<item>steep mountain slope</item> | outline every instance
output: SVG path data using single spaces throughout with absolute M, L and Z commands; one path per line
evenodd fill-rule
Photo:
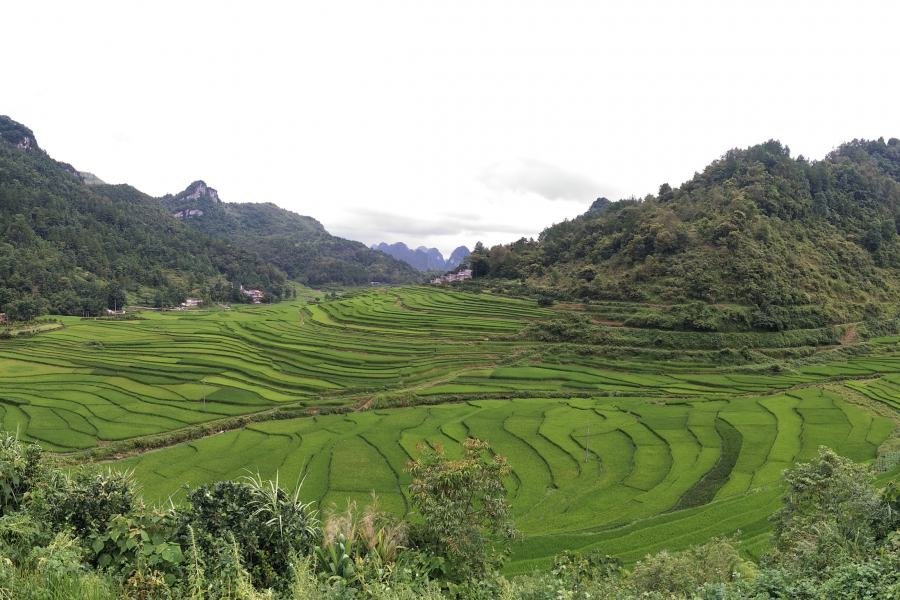
M 577 297 L 601 300 L 634 300 L 667 303 L 697 301 L 755 306 L 754 326 L 778 328 L 786 312 L 776 307 L 790 307 L 795 316 L 806 306 L 821 321 L 863 318 L 881 313 L 900 291 L 900 238 L 897 234 L 900 205 L 900 140 L 856 141 L 841 146 L 819 162 L 791 156 L 788 148 L 775 140 L 749 148 L 732 150 L 677 189 L 663 183 L 658 194 L 611 203 L 600 198 L 586 215 L 544 229 L 536 243 L 523 239 L 476 255 L 477 273 L 509 278 L 527 278 L 532 284 L 558 287 Z
M 470 252 L 464 245 L 455 249 L 449 259 L 445 260 L 438 249 L 421 246 L 415 249 L 410 248 L 401 241 L 390 245 L 383 242 L 377 245 L 373 244 L 371 248 L 403 261 L 421 271 L 430 271 L 434 270 L 443 271 L 455 268 Z
M 156 200 L 127 185 L 86 185 L 73 166 L 53 160 L 39 147 L 31 130 L 7 117 L 0 117 L 0 308 L 18 319 L 45 313 L 81 315 L 85 310 L 93 314 L 126 301 L 175 304 L 191 293 L 224 298 L 231 293 L 231 283 L 257 287 L 270 293 L 281 294 L 285 275 L 257 255 L 230 242 L 210 238 L 173 219 Z
M 446 269 L 453 269 L 460 265 L 471 252 L 466 246 L 461 246 L 454 249 L 454 250 L 446 261 L 445 266 Z
M 227 203 L 220 200 L 218 192 L 201 181 L 196 181 L 180 194 L 163 196 L 159 201 L 172 215 L 205 234 L 230 239 L 258 253 L 288 274 L 292 279 L 312 285 L 335 283 L 351 285 L 377 281 L 387 283 L 419 283 L 423 277 L 409 265 L 366 247 L 364 244 L 330 235 L 317 220 L 288 211 L 270 203 Z

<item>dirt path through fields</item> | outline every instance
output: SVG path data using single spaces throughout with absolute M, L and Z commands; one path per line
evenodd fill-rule
M 840 344 L 845 345 L 853 342 L 856 334 L 857 329 L 856 324 L 851 324 L 846 331 L 840 338 Z

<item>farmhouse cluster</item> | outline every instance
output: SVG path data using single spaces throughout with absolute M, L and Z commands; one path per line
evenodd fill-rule
M 452 273 L 432 279 L 429 283 L 433 284 L 438 284 L 464 280 L 472 278 L 472 269 L 464 269 L 456 273 Z
M 263 292 L 259 290 L 249 290 L 241 286 L 240 291 L 251 298 L 253 304 L 260 304 L 263 296 Z

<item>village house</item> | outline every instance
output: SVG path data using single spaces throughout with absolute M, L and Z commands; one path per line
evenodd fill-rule
M 203 300 L 200 298 L 187 298 L 185 302 L 181 305 L 190 307 L 193 306 L 200 306 L 203 304 Z
M 263 292 L 259 290 L 250 290 L 244 289 L 242 285 L 239 290 L 246 295 L 252 297 L 252 303 L 256 304 L 260 304 L 263 294 Z
M 0 313 L 0 323 L 6 322 L 7 318 L 7 317 L 6 313 Z
M 438 284 L 464 280 L 472 278 L 472 269 L 464 269 L 456 273 L 451 273 L 431 280 L 430 284 Z

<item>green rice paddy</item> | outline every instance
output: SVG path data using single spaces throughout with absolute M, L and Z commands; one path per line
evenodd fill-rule
M 795 462 L 812 459 L 822 444 L 863 463 L 876 460 L 879 446 L 893 433 L 896 420 L 870 407 L 876 403 L 900 409 L 900 360 L 891 354 L 807 367 L 793 374 L 757 375 L 731 373 L 708 362 L 700 351 L 692 361 L 613 360 L 520 340 L 515 335 L 528 323 L 555 312 L 526 302 L 422 288 L 362 292 L 344 300 L 318 304 L 288 303 L 215 312 L 144 313 L 144 320 L 108 322 L 65 319 L 65 327 L 30 339 L 0 342 L 0 421 L 5 428 L 58 453 L 73 452 L 241 415 L 257 415 L 284 408 L 307 411 L 310 417 L 255 421 L 241 428 L 117 461 L 120 468 L 134 468 L 148 500 L 179 498 L 180 488 L 255 473 L 294 482 L 304 476 L 305 499 L 342 505 L 349 497 L 365 504 L 375 490 L 381 507 L 399 514 L 407 513 L 405 462 L 415 456 L 418 442 L 440 443 L 452 453 L 467 435 L 487 439 L 494 452 L 507 456 L 515 471 L 508 485 L 517 523 L 530 540 L 516 550 L 511 573 L 544 566 L 558 551 L 600 549 L 630 562 L 663 548 L 674 550 L 740 529 L 746 555 L 756 556 L 767 539 L 769 515 L 778 507 L 780 473 Z M 415 395 L 428 406 L 367 411 L 368 402 L 377 395 Z M 862 401 L 852 403 L 822 383 L 835 377 Z M 341 406 L 350 413 L 326 414 Z

